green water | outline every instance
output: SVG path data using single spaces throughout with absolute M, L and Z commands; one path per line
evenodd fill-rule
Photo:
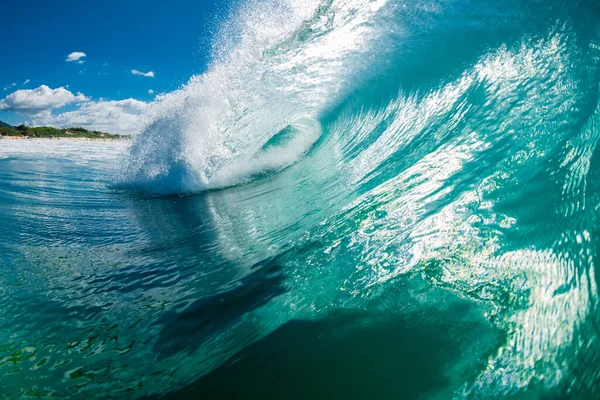
M 150 107 L 145 127 L 132 142 L 0 141 L 0 398 L 343 398 L 347 399 L 436 398 L 597 398 L 599 377 L 597 258 L 600 199 L 599 129 L 600 107 L 600 11 L 596 2 L 453 1 L 425 2 L 320 2 L 306 6 L 283 2 L 250 2 L 231 15 L 215 39 L 216 54 L 210 70 Z

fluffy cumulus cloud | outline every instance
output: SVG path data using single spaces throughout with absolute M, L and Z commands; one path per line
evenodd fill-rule
M 147 77 L 155 77 L 154 71 L 144 72 L 137 70 L 135 70 L 135 69 L 130 72 L 134 75 L 137 75 Z
M 32 121 L 32 125 L 44 125 L 53 126 L 61 128 L 74 127 L 82 127 L 93 130 L 97 130 L 110 133 L 124 134 L 124 135 L 137 133 L 141 125 L 141 115 L 149 103 L 133 99 L 128 99 L 116 101 L 107 101 L 102 99 L 97 101 L 91 101 L 83 103 L 77 110 L 60 113 L 55 115 L 49 111 L 38 114 Z
M 66 59 L 67 62 L 75 62 L 81 64 L 86 60 L 84 60 L 82 59 L 88 56 L 85 53 L 81 52 L 73 52 L 69 54 Z
M 63 87 L 52 89 L 44 84 L 36 89 L 27 90 L 23 89 L 15 91 L 0 101 L 0 110 L 32 116 L 28 124 L 35 126 L 52 126 L 60 128 L 79 127 L 111 133 L 126 134 L 135 134 L 140 129 L 142 122 L 142 114 L 149 103 L 133 99 L 129 99 L 114 101 L 100 99 L 92 100 L 81 93 L 75 94 Z M 70 110 L 61 112 L 59 108 L 70 105 Z
M 154 90 L 153 89 L 149 89 L 148 94 L 152 95 L 153 93 L 154 95 Z
M 16 112 L 22 114 L 35 115 L 74 103 L 81 103 L 90 100 L 81 93 L 74 94 L 63 87 L 52 89 L 45 85 L 43 85 L 35 89 L 24 89 L 18 90 L 10 94 L 0 101 L 0 110 Z

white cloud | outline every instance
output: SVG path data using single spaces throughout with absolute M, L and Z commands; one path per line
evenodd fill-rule
M 149 95 L 154 94 L 154 90 L 152 89 L 151 88 L 148 92 L 148 94 L 151 94 Z
M 16 85 L 17 84 L 13 82 L 12 85 L 12 87 L 15 87 Z
M 85 53 L 81 52 L 71 52 L 66 59 L 67 62 L 76 62 L 79 64 L 81 64 L 85 62 L 85 60 L 81 59 L 88 56 Z
M 149 103 L 129 98 L 131 99 L 116 101 L 108 101 L 104 100 L 92 101 L 84 103 L 76 110 L 53 115 L 50 111 L 38 114 L 31 123 L 34 125 L 48 125 L 61 128 L 74 127 L 82 127 L 93 130 L 97 130 L 109 133 L 126 134 L 133 134 L 137 132 L 141 126 L 141 115 Z
M 153 71 L 150 71 L 145 73 L 135 69 L 130 72 L 134 75 L 137 75 L 147 77 L 155 77 L 155 75 Z
M 22 84 L 22 86 L 26 85 L 32 81 L 30 79 L 26 79 Z
M 62 87 L 56 89 L 52 89 L 45 85 L 43 85 L 35 89 L 23 89 L 15 91 L 0 101 L 0 110 L 7 111 L 11 111 L 23 114 L 34 115 L 70 104 L 88 101 L 89 99 L 80 93 L 74 94 L 68 90 Z

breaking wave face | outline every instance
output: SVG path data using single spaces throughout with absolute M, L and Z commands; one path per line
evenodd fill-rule
M 600 14 L 596 2 L 555 0 L 550 2 L 437 0 L 424 2 L 337 0 L 315 1 L 251 1 L 236 6 L 214 40 L 213 60 L 206 73 L 192 78 L 186 86 L 157 100 L 147 112 L 143 130 L 135 138 L 121 169 L 120 182 L 156 195 L 189 194 L 244 184 L 284 190 L 289 202 L 277 208 L 266 203 L 264 221 L 296 218 L 306 230 L 284 257 L 287 269 L 301 271 L 305 279 L 327 279 L 318 274 L 326 266 L 336 266 L 337 293 L 324 301 L 348 306 L 375 293 L 379 287 L 415 274 L 435 285 L 481 305 L 487 318 L 506 338 L 482 366 L 480 373 L 456 392 L 458 396 L 480 394 L 490 397 L 515 394 L 524 389 L 583 393 L 598 384 L 598 368 L 578 368 L 600 356 L 596 326 L 599 317 L 595 265 L 598 246 L 598 210 L 600 206 L 600 153 L 596 146 L 600 133 Z M 250 240 L 221 232 L 220 237 L 234 248 L 248 248 Z M 319 205 L 319 212 L 309 212 L 308 203 Z

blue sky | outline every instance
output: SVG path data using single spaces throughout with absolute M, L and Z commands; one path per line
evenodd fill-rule
M 85 1 L 77 0 L 40 1 L 4 0 L 2 7 L 2 34 L 0 38 L 0 120 L 13 124 L 24 122 L 34 125 L 48 124 L 58 126 L 73 123 L 93 128 L 111 128 L 110 123 L 104 120 L 95 125 L 93 118 L 84 118 L 81 107 L 101 111 L 103 105 L 117 109 L 132 106 L 131 111 L 137 113 L 158 94 L 177 89 L 193 75 L 203 72 L 207 67 L 211 39 L 220 19 L 226 12 L 225 2 L 217 0 L 179 0 L 171 2 L 160 1 L 124 0 Z M 113 130 L 133 128 L 116 126 Z

